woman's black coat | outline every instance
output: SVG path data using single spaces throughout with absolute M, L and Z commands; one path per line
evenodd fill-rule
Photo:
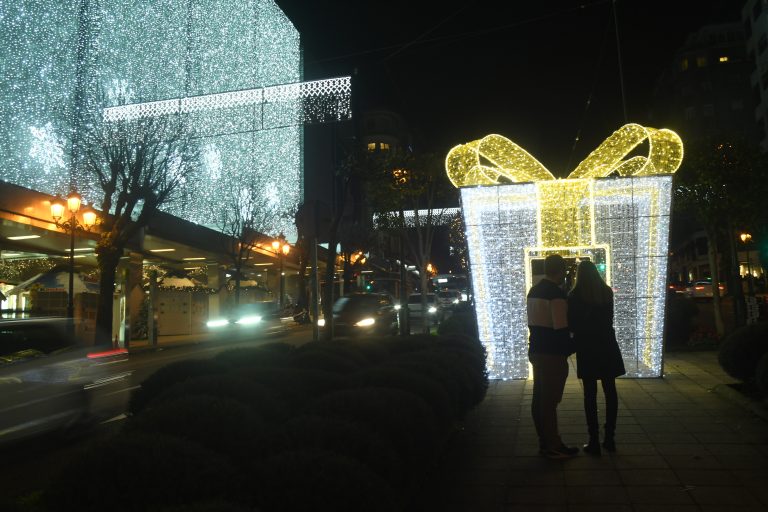
M 568 300 L 568 320 L 569 328 L 573 334 L 576 348 L 577 362 L 577 377 L 583 379 L 591 379 L 614 378 L 626 373 L 613 326 L 613 297 L 605 303 L 601 304 L 589 303 L 571 294 Z

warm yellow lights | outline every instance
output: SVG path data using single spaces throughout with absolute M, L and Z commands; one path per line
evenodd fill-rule
M 52 218 L 56 221 L 60 220 L 64 216 L 65 205 L 58 201 L 51 204 L 51 212 Z
M 722 56 L 720 57 L 719 58 L 719 62 L 724 63 L 729 61 L 729 57 L 727 56 Z
M 751 241 L 752 237 L 751 234 L 747 233 L 741 233 L 740 236 L 740 238 L 743 243 L 748 243 L 746 242 Z
M 678 135 L 671 130 L 650 128 L 628 123 L 612 134 L 568 175 L 569 179 L 604 177 L 617 173 L 622 176 L 641 176 L 675 173 L 683 159 L 683 145 Z M 481 139 L 452 148 L 446 159 L 446 171 L 451 182 L 457 187 L 500 184 L 507 180 L 516 183 L 555 180 L 554 176 L 536 159 L 516 144 L 503 136 L 492 134 Z M 636 147 L 648 141 L 648 155 L 627 158 Z
M 67 206 L 68 210 L 72 213 L 77 213 L 80 208 L 82 200 L 78 193 L 74 192 L 67 198 Z

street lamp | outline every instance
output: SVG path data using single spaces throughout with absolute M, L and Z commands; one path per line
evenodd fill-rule
M 88 231 L 97 223 L 97 215 L 92 209 L 88 208 L 82 212 L 82 223 L 77 218 L 77 214 L 81 207 L 82 203 L 82 197 L 76 192 L 72 192 L 65 200 L 57 199 L 51 204 L 51 215 L 56 225 L 61 228 L 70 233 L 69 268 L 69 275 L 67 309 L 67 318 L 74 318 L 74 253 L 75 233 L 77 230 Z M 68 209 L 69 213 L 69 218 L 64 220 L 65 214 Z
M 288 255 L 291 247 L 289 243 L 288 244 L 283 233 L 280 233 L 277 240 L 272 241 L 272 247 L 279 259 L 279 304 L 281 311 L 284 306 L 284 282 L 283 261 L 283 257 Z
M 752 238 L 751 234 L 747 233 L 740 233 L 740 239 L 745 245 L 747 256 L 748 287 L 749 295 L 754 297 L 754 289 L 753 284 L 751 266 L 750 251 L 748 245 Z

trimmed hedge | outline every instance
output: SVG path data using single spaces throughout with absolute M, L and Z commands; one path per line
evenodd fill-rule
M 145 380 L 140 387 L 131 396 L 128 407 L 129 411 L 134 414 L 142 410 L 160 394 L 172 385 L 181 382 L 200 376 L 225 373 L 230 367 L 213 359 L 190 359 L 171 363 L 161 368 Z
M 758 388 L 761 392 L 765 398 L 768 398 L 768 353 L 765 353 L 758 362 L 756 369 L 755 376 L 755 382 Z
M 102 512 L 107 510 L 117 512 L 133 512 L 171 506 L 185 506 L 200 502 L 231 499 L 243 495 L 243 484 L 235 468 L 224 456 L 192 442 L 169 436 L 139 432 L 127 432 L 114 438 L 94 445 L 80 457 L 70 462 L 69 467 L 58 476 L 44 494 L 44 502 L 50 511 L 63 512 Z
M 718 360 L 721 366 L 729 375 L 746 383 L 755 384 L 757 364 L 768 350 L 768 323 L 759 323 L 742 327 L 733 332 L 726 338 L 721 346 L 718 356 Z
M 321 450 L 294 450 L 281 453 L 263 461 L 258 481 L 261 485 L 257 501 L 259 507 L 265 511 L 276 512 L 304 512 L 311 510 L 342 512 L 390 512 L 401 510 L 389 485 L 364 465 L 353 459 L 337 453 Z
M 427 335 L 307 344 L 297 349 L 283 344 L 226 351 L 209 360 L 188 360 L 166 366 L 147 379 L 131 398 L 131 415 L 112 441 L 96 445 L 64 470 L 64 474 L 43 495 L 49 510 L 125 510 L 171 512 L 179 510 L 284 511 L 326 510 L 343 511 L 369 510 L 386 512 L 403 509 L 410 494 L 437 461 L 440 450 L 459 419 L 484 398 L 488 384 L 483 346 L 475 339 L 458 334 L 441 336 Z

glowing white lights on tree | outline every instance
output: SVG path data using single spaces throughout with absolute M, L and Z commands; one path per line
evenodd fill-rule
M 488 351 L 489 372 L 493 378 L 523 378 L 528 377 L 526 291 L 540 275 L 539 263 L 547 255 L 555 252 L 572 259 L 589 258 L 603 268 L 606 279 L 615 291 L 615 327 L 629 377 L 658 377 L 662 370 L 662 346 L 671 190 L 671 176 L 682 162 L 683 146 L 675 132 L 629 124 L 619 129 L 585 159 L 566 179 L 556 180 L 547 169 L 521 148 L 502 136 L 494 135 L 453 148 L 446 157 L 446 172 L 461 193 L 480 336 Z M 648 155 L 627 158 L 631 151 L 647 140 Z M 512 185 L 498 185 L 500 179 L 511 181 Z M 614 173 L 622 177 L 609 178 Z

